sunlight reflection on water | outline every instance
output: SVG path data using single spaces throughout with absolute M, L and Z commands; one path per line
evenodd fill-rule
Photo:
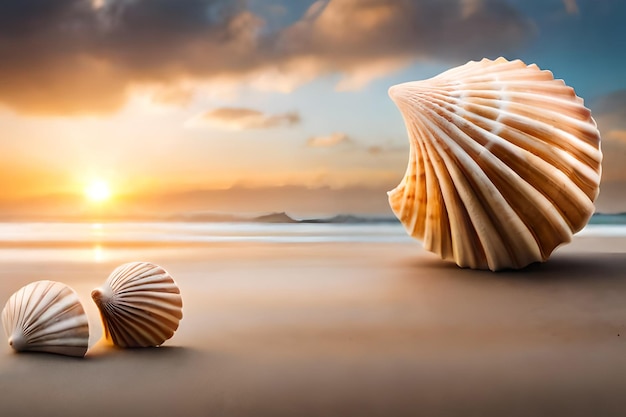
M 105 253 L 101 245 L 98 244 L 93 247 L 93 258 L 94 262 L 100 263 L 104 261 L 105 259 Z
M 251 223 L 171 223 L 0 223 L 0 261 L 55 260 L 62 258 L 69 261 L 103 263 L 123 259 L 132 253 L 134 257 L 143 252 L 149 256 L 155 253 L 178 253 L 181 245 L 198 245 L 214 243 L 314 243 L 339 242 L 402 243 L 415 241 L 409 237 L 399 223 L 340 224 L 273 224 Z M 589 225 L 576 236 L 587 237 L 626 237 L 626 225 Z
M 46 242 L 71 244 L 142 243 L 142 242 L 171 243 L 236 242 L 240 241 L 261 242 L 315 242 L 338 241 L 404 241 L 408 239 L 400 224 L 273 224 L 247 223 L 94 223 L 0 223 L 0 242 L 30 242 L 41 244 Z

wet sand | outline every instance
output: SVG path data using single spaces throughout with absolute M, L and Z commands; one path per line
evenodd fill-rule
M 70 284 L 81 296 L 90 318 L 91 348 L 84 360 L 44 354 L 14 354 L 6 343 L 0 344 L 0 415 L 13 416 L 519 416 L 555 416 L 626 415 L 626 237 L 578 238 L 570 245 L 559 249 L 548 263 L 531 266 L 525 270 L 495 273 L 459 269 L 422 250 L 419 243 L 335 243 L 315 244 L 239 243 L 169 248 L 102 248 L 98 263 L 86 256 L 70 260 L 68 250 L 19 249 L 13 254 L 0 249 L 0 298 L 3 304 L 13 291 L 33 280 L 52 279 Z M 167 268 L 179 283 L 184 301 L 184 317 L 177 334 L 160 348 L 126 351 L 108 348 L 99 341 L 103 331 L 89 294 L 119 262 L 148 259 Z

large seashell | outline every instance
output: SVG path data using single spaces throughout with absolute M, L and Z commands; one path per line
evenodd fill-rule
M 88 320 L 82 305 L 76 293 L 67 285 L 57 282 L 44 280 L 31 283 L 21 288 L 10 297 L 2 312 L 2 322 L 11 347 L 18 352 L 25 351 L 47 352 L 71 356 L 83 357 L 87 351 L 88 347 L 89 333 Z
M 128 348 L 158 346 L 171 337 L 177 329 L 182 318 L 182 300 L 179 289 L 170 275 L 162 268 L 151 263 L 143 262 L 132 262 L 120 266 L 113 271 L 103 286 L 92 291 L 92 297 L 100 310 L 106 339 L 119 347 Z
M 552 73 L 521 62 L 499 58 L 494 61 L 485 59 L 479 62 L 472 61 L 427 80 L 396 85 L 388 93 L 403 115 L 410 141 L 410 157 L 405 177 L 389 195 L 390 206 L 410 235 L 423 241 L 425 248 L 455 262 L 462 267 L 497 270 L 508 268 L 521 268 L 536 261 L 546 261 L 556 247 L 571 240 L 572 235 L 584 227 L 593 213 L 601 175 L 600 135 L 590 112 L 572 88 L 553 78 Z

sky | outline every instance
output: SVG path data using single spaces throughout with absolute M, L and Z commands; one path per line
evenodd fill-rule
M 262 213 L 281 210 L 301 217 L 343 213 L 391 214 L 386 193 L 402 179 L 408 159 L 408 141 L 403 119 L 386 93 L 392 84 L 428 78 L 470 60 L 503 57 L 537 64 L 572 86 L 592 111 L 602 135 L 603 180 L 596 210 L 606 212 L 626 211 L 626 7 L 622 0 L 34 0 L 0 1 L 0 218 L 86 214 L 140 215 L 206 212 Z M 95 183 L 105 184 L 112 198 L 88 199 Z

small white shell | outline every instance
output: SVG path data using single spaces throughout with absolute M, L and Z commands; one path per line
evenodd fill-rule
M 44 280 L 31 283 L 23 287 L 11 296 L 7 302 L 2 312 L 2 323 L 11 347 L 17 351 L 31 351 L 46 352 L 72 356 L 83 357 L 87 351 L 88 347 L 89 333 L 88 320 L 77 294 L 67 285 L 57 282 Z
M 182 300 L 179 289 L 170 275 L 162 268 L 151 263 L 143 262 L 132 262 L 120 266 L 113 271 L 103 286 L 92 291 L 92 297 L 100 311 L 106 339 L 118 347 L 129 348 L 159 346 L 166 340 L 172 337 L 177 328 L 182 317 Z
M 496 270 L 508 268 L 521 268 L 536 261 L 545 261 L 556 247 L 571 240 L 572 235 L 584 227 L 594 211 L 594 200 L 598 196 L 601 171 L 600 135 L 590 112 L 571 88 L 536 66 L 500 58 L 496 60 L 472 61 L 427 80 L 402 84 L 390 88 L 389 93 L 403 115 L 410 139 L 410 156 L 405 178 L 389 195 L 390 206 L 410 235 L 423 241 L 425 248 L 464 267 Z

